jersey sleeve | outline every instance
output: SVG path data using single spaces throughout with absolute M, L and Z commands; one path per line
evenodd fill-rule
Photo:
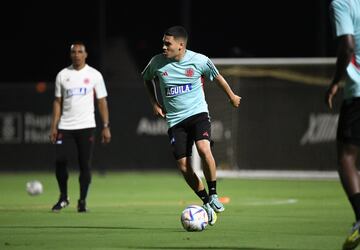
M 331 2 L 330 8 L 330 12 L 332 23 L 333 23 L 334 33 L 337 37 L 344 35 L 353 35 L 354 33 L 354 28 L 351 16 L 351 7 L 349 2 L 347 1 L 338 1 L 336 0 Z
M 149 81 L 154 79 L 155 77 L 155 69 L 156 59 L 157 58 L 153 57 L 142 72 L 141 74 L 143 79 L 146 81 Z
M 95 89 L 96 94 L 96 98 L 99 99 L 103 98 L 107 96 L 107 92 L 104 80 L 102 74 L 98 72 L 98 78 L 96 83 L 94 87 Z
M 211 81 L 219 75 L 219 72 L 213 63 L 208 57 L 204 56 L 203 61 L 203 72 L 206 78 L 210 79 Z
M 62 97 L 61 86 L 61 75 L 59 72 L 56 77 L 55 84 L 55 97 Z

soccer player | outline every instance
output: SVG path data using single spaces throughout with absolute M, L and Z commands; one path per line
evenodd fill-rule
M 338 162 L 339 167 L 338 171 L 342 185 L 351 204 L 354 212 L 356 220 L 349 235 L 346 239 L 343 245 L 343 250 L 348 250 L 356 248 L 360 241 L 360 180 L 356 164 L 358 156 L 360 144 L 360 45 L 360 0 L 333 0 L 330 5 L 330 12 L 335 30 L 338 44 L 337 59 L 335 73 L 326 95 L 326 102 L 330 109 L 333 107 L 333 99 L 338 91 L 340 81 L 345 79 L 344 95 L 339 118 L 337 133 L 337 140 Z
M 224 206 L 218 199 L 216 187 L 216 164 L 211 151 L 211 127 L 209 113 L 203 89 L 204 76 L 211 80 L 216 79 L 218 84 L 228 97 L 231 104 L 235 107 L 239 107 L 241 97 L 233 93 L 230 87 L 226 81 L 220 74 L 210 59 L 202 54 L 196 53 L 186 48 L 188 37 L 187 32 L 183 26 L 173 26 L 166 30 L 163 37 L 163 53 L 154 56 L 143 71 L 142 74 L 152 107 L 154 114 L 166 118 L 169 128 L 168 133 L 174 156 L 177 162 L 178 167 L 182 173 L 187 183 L 203 202 L 203 206 L 209 215 L 209 224 L 212 225 L 216 222 L 216 214 L 225 210 Z M 195 173 L 191 165 L 192 145 L 195 143 L 204 165 L 203 171 L 207 182 L 209 193 L 206 190 L 201 180 Z M 164 106 L 164 107 L 158 102 L 153 80 L 158 79 Z
M 85 46 L 82 42 L 76 42 L 71 45 L 70 54 L 72 65 L 60 71 L 57 75 L 55 85 L 55 99 L 53 103 L 53 110 L 50 137 L 51 142 L 55 144 L 56 152 L 56 177 L 60 192 L 60 197 L 57 203 L 52 207 L 52 211 L 57 212 L 69 205 L 69 201 L 67 185 L 68 175 L 67 164 L 70 151 L 69 145 L 74 141 L 77 148 L 77 156 L 80 173 L 79 177 L 80 189 L 80 195 L 77 208 L 78 212 L 87 212 L 86 200 L 89 187 L 91 180 L 91 173 L 90 169 L 95 139 L 95 133 L 94 96 L 96 97 L 99 111 L 101 117 L 102 123 L 101 139 L 102 143 L 110 143 L 111 137 L 109 122 L 109 115 L 107 103 L 107 92 L 102 74 L 92 67 L 86 64 L 87 53 Z

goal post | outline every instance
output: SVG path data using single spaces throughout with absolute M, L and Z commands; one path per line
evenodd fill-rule
M 336 169 L 335 134 L 341 94 L 337 97 L 334 111 L 329 111 L 324 104 L 324 95 L 334 72 L 336 58 L 251 58 L 247 59 L 229 58 L 212 58 L 213 62 L 228 82 L 233 90 L 242 97 L 240 108 L 236 109 L 229 105 L 227 98 L 217 85 L 206 80 L 204 88 L 212 124 L 212 138 L 215 143 L 212 150 L 217 164 L 218 173 L 239 171 L 260 170 L 270 171 L 274 170 L 293 171 L 297 170 L 330 171 Z M 201 160 L 194 146 L 192 160 L 195 171 L 200 174 L 202 173 Z

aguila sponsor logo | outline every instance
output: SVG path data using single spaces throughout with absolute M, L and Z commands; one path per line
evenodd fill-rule
M 190 92 L 192 88 L 192 85 L 190 84 L 182 84 L 184 85 L 179 85 L 168 87 L 166 89 L 166 95 L 167 97 L 176 96 L 185 93 Z
M 66 97 L 69 97 L 77 95 L 85 95 L 89 92 L 88 91 L 86 87 L 81 87 L 83 88 L 77 88 L 67 89 L 66 92 Z

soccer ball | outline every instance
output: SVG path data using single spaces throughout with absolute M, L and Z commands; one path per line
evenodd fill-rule
M 29 195 L 33 195 L 32 196 L 41 194 L 43 191 L 43 186 L 40 181 L 34 180 L 32 181 L 27 182 L 26 186 L 26 190 Z
M 203 231 L 206 227 L 208 224 L 208 216 L 206 211 L 201 206 L 195 205 L 190 205 L 183 210 L 181 216 L 181 221 L 183 228 L 187 231 Z

